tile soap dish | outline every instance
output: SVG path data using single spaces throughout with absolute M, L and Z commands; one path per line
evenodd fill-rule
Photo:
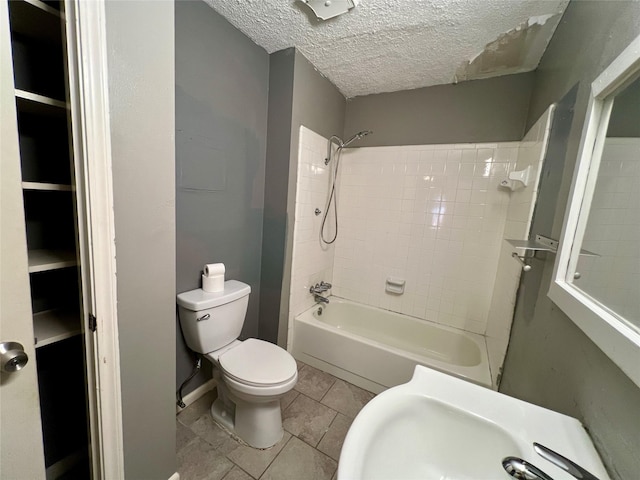
M 501 181 L 500 186 L 506 188 L 508 188 L 513 191 L 521 187 L 528 187 L 531 170 L 531 166 L 528 166 L 525 170 L 515 171 L 509 173 L 508 179 Z
M 385 292 L 397 295 L 402 295 L 404 292 L 405 284 L 405 280 L 400 278 L 394 277 L 387 277 L 386 282 Z

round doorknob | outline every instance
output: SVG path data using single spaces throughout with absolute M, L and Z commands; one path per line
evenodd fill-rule
M 0 366 L 3 372 L 8 373 L 13 373 L 22 369 L 28 363 L 28 356 L 24 351 L 24 346 L 17 342 L 0 342 Z

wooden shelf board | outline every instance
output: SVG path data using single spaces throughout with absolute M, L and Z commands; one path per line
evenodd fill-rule
M 23 190 L 29 190 L 52 191 L 72 191 L 72 186 L 70 185 L 52 183 L 34 182 L 27 182 L 23 181 L 22 186 Z
M 39 0 L 18 0 L 10 2 L 11 24 L 11 29 L 16 32 L 22 35 L 44 41 L 62 44 L 62 34 L 61 21 L 63 14 L 58 10 Z
M 39 0 L 24 0 L 24 2 L 29 4 L 36 8 L 48 13 L 59 18 L 64 18 L 64 14 L 59 10 L 51 6 L 46 3 Z
M 17 102 L 17 109 L 21 112 L 44 115 L 52 115 L 57 116 L 66 115 L 69 106 L 66 102 L 31 92 L 18 89 L 15 89 L 15 94 Z
M 35 343 L 36 349 L 71 337 L 81 333 L 81 326 L 80 317 L 78 313 L 67 312 L 55 310 L 40 312 L 33 315 Z
M 45 250 L 32 250 L 28 252 L 29 273 L 33 273 L 69 267 L 77 265 L 77 259 L 75 251 Z

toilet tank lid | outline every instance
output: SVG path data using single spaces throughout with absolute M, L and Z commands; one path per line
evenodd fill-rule
M 227 280 L 224 285 L 224 290 L 220 292 L 206 292 L 200 288 L 193 290 L 181 293 L 177 295 L 177 304 L 191 311 L 199 311 L 220 306 L 241 298 L 247 295 L 251 292 L 250 286 L 242 282 L 234 280 Z

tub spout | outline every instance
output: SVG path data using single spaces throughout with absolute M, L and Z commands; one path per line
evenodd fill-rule
M 329 299 L 322 296 L 323 295 L 318 294 L 314 294 L 314 298 L 317 303 L 322 303 L 327 304 L 329 303 Z

